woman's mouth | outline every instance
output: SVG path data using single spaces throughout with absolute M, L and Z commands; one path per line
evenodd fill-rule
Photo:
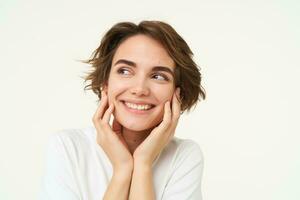
M 153 104 L 138 104 L 130 102 L 125 101 L 121 101 L 126 108 L 131 112 L 139 114 L 143 114 L 148 112 L 147 111 L 151 110 L 154 106 Z

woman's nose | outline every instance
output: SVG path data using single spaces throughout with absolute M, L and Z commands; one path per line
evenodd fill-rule
M 136 80 L 133 84 L 130 90 L 131 94 L 138 96 L 145 96 L 149 95 L 150 91 L 149 86 L 148 88 L 147 82 L 143 79 L 139 79 L 141 80 Z

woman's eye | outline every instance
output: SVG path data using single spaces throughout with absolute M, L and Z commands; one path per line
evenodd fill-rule
M 117 73 L 125 75 L 129 75 L 130 73 L 131 72 L 127 69 L 125 68 L 121 68 L 117 70 Z
M 163 80 L 168 81 L 169 79 L 168 80 L 167 76 L 160 74 L 154 74 L 153 77 L 154 78 L 158 80 Z

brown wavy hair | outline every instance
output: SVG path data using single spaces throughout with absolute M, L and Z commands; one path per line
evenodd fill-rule
M 108 30 L 102 39 L 100 45 L 93 53 L 90 59 L 83 61 L 83 62 L 91 65 L 92 69 L 84 78 L 85 82 L 90 81 L 90 83 L 84 87 L 84 90 L 92 90 L 98 97 L 100 101 L 101 97 L 101 88 L 107 83 L 111 68 L 113 57 L 119 45 L 129 37 L 139 34 L 143 34 L 156 40 L 162 44 L 175 63 L 175 87 L 180 87 L 181 107 L 182 112 L 186 110 L 188 111 L 199 101 L 206 98 L 206 94 L 204 89 L 201 84 L 202 77 L 201 76 L 200 69 L 193 60 L 193 53 L 187 44 L 179 34 L 167 23 L 159 21 L 143 21 L 136 25 L 131 22 L 121 22 L 116 24 Z

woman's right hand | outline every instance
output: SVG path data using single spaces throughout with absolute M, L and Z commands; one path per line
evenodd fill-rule
M 93 117 L 93 122 L 95 127 L 97 131 L 97 142 L 102 148 L 110 160 L 114 168 L 114 172 L 117 171 L 121 172 L 128 168 L 129 171 L 133 170 L 133 158 L 124 139 L 122 135 L 122 126 L 114 119 L 112 127 L 109 124 L 110 118 L 112 113 L 114 109 L 114 104 L 108 105 L 108 97 L 103 90 L 101 93 L 101 99 L 100 104 L 95 113 Z

